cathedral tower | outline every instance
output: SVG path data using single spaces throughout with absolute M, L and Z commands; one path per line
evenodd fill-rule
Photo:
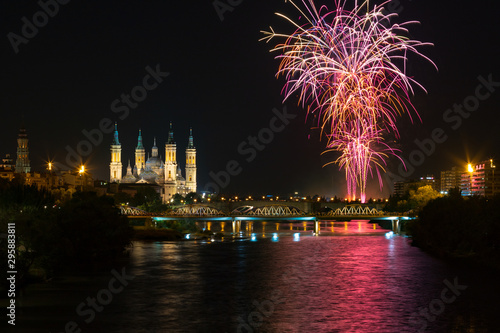
M 18 139 L 17 140 L 18 144 L 17 151 L 17 156 L 15 168 L 15 173 L 30 173 L 31 168 L 30 167 L 29 155 L 28 144 L 28 140 L 26 130 L 23 124 L 19 131 Z
M 174 140 L 173 134 L 172 123 L 170 123 L 170 128 L 168 136 L 168 140 L 165 146 L 165 181 L 175 181 L 176 179 L 177 164 L 176 159 L 176 144 Z
M 146 158 L 145 149 L 142 142 L 142 136 L 141 129 L 139 129 L 138 144 L 135 151 L 135 166 L 134 171 L 136 171 L 138 176 L 143 170 L 144 170 L 146 165 L 145 166 Z
M 192 130 L 190 127 L 190 133 L 189 138 L 188 145 L 186 149 L 186 193 L 192 192 L 197 192 L 196 169 L 196 150 L 194 146 L 193 139 Z
M 170 128 L 167 142 L 165 146 L 165 163 L 164 167 L 165 177 L 165 183 L 164 202 L 168 202 L 173 196 L 177 191 L 177 178 L 176 174 L 177 170 L 176 153 L 176 146 L 173 135 L 172 123 L 170 123 Z
M 115 182 L 119 183 L 122 179 L 122 170 L 121 153 L 122 149 L 119 141 L 118 134 L 117 125 L 115 122 L 115 128 L 113 141 L 111 145 L 111 152 L 110 175 L 110 181 L 111 183 Z

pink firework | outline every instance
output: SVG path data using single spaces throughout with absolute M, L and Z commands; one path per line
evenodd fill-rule
M 277 58 L 281 60 L 277 76 L 283 75 L 287 80 L 283 90 L 285 101 L 294 95 L 298 95 L 299 101 L 309 114 L 318 113 L 318 125 L 328 139 L 327 149 L 341 152 L 341 157 L 334 162 L 345 169 L 349 197 L 355 197 L 356 187 L 360 188 L 362 201 L 364 201 L 367 175 L 372 168 L 379 169 L 387 155 L 376 151 L 377 147 L 392 150 L 382 142 L 384 134 L 392 133 L 398 138 L 396 122 L 399 115 L 414 109 L 410 101 L 410 96 L 413 92 L 412 84 L 424 88 L 406 74 L 407 54 L 411 52 L 431 61 L 416 50 L 417 47 L 430 44 L 409 39 L 404 36 L 407 31 L 406 26 L 413 22 L 406 22 L 402 24 L 390 24 L 391 19 L 397 14 L 383 14 L 382 9 L 388 1 L 370 10 L 368 0 L 351 11 L 345 9 L 346 2 L 335 2 L 336 10 L 329 11 L 323 6 L 318 12 L 312 0 L 303 0 L 306 11 L 302 11 L 295 3 L 291 2 L 306 20 L 306 24 L 300 25 L 283 15 L 278 14 L 295 26 L 295 31 L 289 35 L 266 32 L 265 40 L 269 41 L 274 38 L 285 38 L 285 42 L 276 46 L 272 51 L 279 51 Z M 381 176 L 379 182 L 382 187 Z

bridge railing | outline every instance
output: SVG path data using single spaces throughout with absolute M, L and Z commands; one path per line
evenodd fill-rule
M 182 217 L 219 217 L 223 216 L 230 217 L 242 216 L 263 217 L 289 217 L 312 216 L 331 217 L 354 216 L 393 216 L 393 213 L 387 213 L 368 206 L 353 205 L 335 209 L 327 213 L 307 214 L 296 207 L 290 206 L 274 205 L 254 208 L 240 209 L 235 209 L 229 214 L 212 207 L 198 204 L 199 205 L 188 205 L 176 208 L 163 213 L 150 213 L 135 207 L 123 206 L 119 207 L 122 215 L 137 216 L 158 216 L 173 217 L 177 216 Z M 399 213 L 395 215 L 405 216 L 409 214 L 403 214 Z

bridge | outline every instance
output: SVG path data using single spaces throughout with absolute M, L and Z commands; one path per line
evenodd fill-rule
M 120 206 L 121 213 L 131 218 L 139 218 L 150 217 L 154 222 L 165 221 L 185 220 L 198 221 L 213 221 L 232 222 L 238 225 L 243 221 L 311 221 L 315 221 L 315 233 L 319 228 L 319 222 L 331 220 L 346 221 L 360 219 L 374 221 L 390 220 L 392 223 L 392 230 L 398 232 L 400 229 L 400 221 L 412 219 L 410 217 L 402 216 L 389 215 L 373 207 L 358 204 L 352 205 L 346 205 L 322 214 L 308 214 L 296 207 L 292 206 L 276 204 L 257 207 L 247 205 L 238 207 L 228 214 L 216 208 L 202 204 L 195 204 L 193 205 L 186 205 L 172 209 L 162 213 L 149 213 L 134 207 L 124 206 Z
M 204 204 L 195 204 L 191 205 L 186 205 L 172 209 L 162 213 L 153 213 L 147 212 L 138 208 L 127 206 L 120 206 L 121 215 L 134 216 L 151 216 L 174 217 L 244 217 L 248 216 L 259 217 L 277 217 L 281 218 L 288 217 L 307 217 L 314 216 L 319 218 L 338 217 L 379 217 L 385 215 L 384 212 L 372 207 L 360 205 L 349 205 L 321 214 L 308 214 L 297 207 L 279 204 L 269 205 L 258 207 L 249 205 L 241 206 L 235 209 L 228 214 L 221 210 Z

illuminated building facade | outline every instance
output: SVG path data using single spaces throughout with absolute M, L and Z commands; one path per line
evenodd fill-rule
M 15 167 L 15 173 L 30 173 L 31 170 L 29 157 L 28 140 L 26 130 L 23 125 L 20 129 L 17 141 L 18 145 L 17 150 L 17 157 Z
M 420 178 L 419 185 L 419 187 L 430 185 L 433 189 L 434 190 L 439 192 L 440 190 L 440 183 L 439 181 L 435 179 L 434 175 L 427 175 L 425 176 Z
M 408 193 L 408 191 L 412 190 L 416 190 L 421 187 L 429 185 L 435 190 L 439 192 L 439 181 L 436 180 L 433 175 L 428 175 L 421 177 L 417 180 L 413 180 L 402 182 L 394 182 L 394 187 L 393 194 L 399 196 L 403 196 Z
M 10 154 L 6 154 L 4 158 L 2 158 L 2 162 L 0 165 L 0 178 L 6 178 L 4 179 L 12 180 L 14 177 L 15 164 L 14 164 Z
M 121 145 L 119 141 L 118 134 L 117 125 L 115 122 L 115 128 L 113 141 L 111 145 L 111 152 L 110 175 L 110 182 L 119 182 L 122 178 L 122 174 L 121 151 Z
M 457 167 L 453 167 L 451 170 L 443 171 L 441 171 L 441 176 L 440 189 L 441 193 L 448 193 L 450 189 L 456 188 L 460 188 L 461 186 L 461 173 L 458 169 Z
M 496 194 L 500 194 L 500 178 L 497 172 L 495 173 L 498 160 L 491 159 L 475 164 L 469 164 L 467 167 L 467 172 L 461 174 L 461 188 L 463 196 L 470 196 L 474 195 L 490 197 Z
M 118 130 L 115 123 L 115 129 L 114 138 L 111 147 L 110 182 L 126 184 L 154 184 L 159 185 L 163 188 L 161 194 L 164 202 L 169 202 L 176 193 L 184 195 L 197 190 L 197 184 L 196 175 L 197 171 L 196 162 L 196 150 L 193 139 L 192 130 L 190 130 L 188 141 L 188 145 L 185 152 L 186 160 L 185 179 L 182 175 L 181 170 L 177 162 L 177 150 L 171 123 L 167 141 L 165 145 L 165 160 L 163 161 L 159 155 L 159 150 L 156 144 L 156 139 L 155 137 L 151 153 L 146 160 L 146 150 L 143 144 L 142 132 L 139 130 L 138 142 L 135 152 L 135 164 L 132 169 L 129 159 L 125 176 L 122 177 L 121 145 L 118 139 Z

